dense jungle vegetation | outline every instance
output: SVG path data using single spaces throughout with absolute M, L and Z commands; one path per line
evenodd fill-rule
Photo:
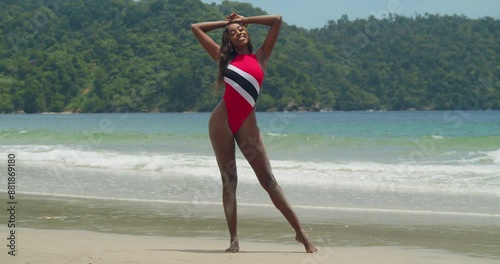
M 225 14 L 235 11 L 246 16 L 266 14 L 264 10 L 246 3 L 230 2 L 206 4 L 198 0 L 145 0 L 141 1 L 121 0 L 2 0 L 0 6 L 0 113 L 23 112 L 29 113 L 48 112 L 64 112 L 211 111 L 222 95 L 213 91 L 217 66 L 197 42 L 190 30 L 190 25 L 195 22 L 225 19 Z M 335 21 L 331 20 L 323 28 L 309 29 L 288 25 L 285 17 L 279 39 L 267 68 L 261 96 L 257 105 L 259 111 L 328 110 L 399 110 L 500 109 L 500 20 L 492 18 L 471 19 L 460 15 L 446 16 L 422 14 L 411 17 L 392 15 L 379 19 L 374 17 L 352 20 L 345 16 Z M 267 27 L 250 24 L 249 29 L 254 45 L 259 46 L 267 31 Z M 219 43 L 222 30 L 209 33 Z

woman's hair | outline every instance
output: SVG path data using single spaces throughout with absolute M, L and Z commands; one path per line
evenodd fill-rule
M 219 69 L 215 86 L 215 91 L 219 90 L 224 83 L 224 73 L 230 61 L 232 61 L 237 54 L 233 49 L 231 43 L 228 29 L 230 24 L 228 24 L 225 28 L 222 34 L 222 42 L 220 46 L 219 53 L 220 54 L 219 59 Z M 251 41 L 249 34 L 247 30 L 247 35 L 249 40 L 247 45 L 250 53 L 254 52 L 253 51 L 253 45 Z M 242 26 L 246 29 L 241 23 L 240 25 Z

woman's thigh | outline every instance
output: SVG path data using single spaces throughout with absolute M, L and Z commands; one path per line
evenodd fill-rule
M 238 132 L 236 136 L 236 140 L 241 151 L 254 171 L 261 184 L 266 188 L 270 181 L 275 182 L 272 172 L 270 163 L 262 137 L 255 118 L 255 113 L 251 113 L 248 119 Z
M 221 101 L 214 109 L 209 120 L 209 134 L 212 145 L 220 171 L 223 177 L 227 174 L 227 177 L 236 177 L 235 150 L 235 141 L 227 121 L 227 113 L 224 101 Z

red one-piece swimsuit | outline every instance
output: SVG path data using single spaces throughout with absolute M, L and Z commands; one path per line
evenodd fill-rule
M 227 109 L 229 126 L 234 136 L 237 133 L 255 106 L 264 77 L 263 71 L 255 55 L 253 54 L 243 54 L 241 55 L 237 55 L 229 64 L 227 68 L 224 72 L 225 90 L 223 98 Z

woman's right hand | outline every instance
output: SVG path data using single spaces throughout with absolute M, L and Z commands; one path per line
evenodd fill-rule
M 245 27 L 249 26 L 247 25 L 249 24 L 242 21 L 246 18 L 245 17 L 238 14 L 234 12 L 230 15 L 226 16 L 226 19 L 231 23 L 240 23 Z

